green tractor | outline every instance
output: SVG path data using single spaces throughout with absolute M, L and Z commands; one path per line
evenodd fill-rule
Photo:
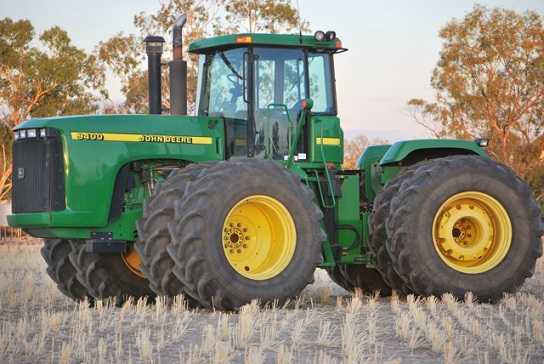
M 9 224 L 45 241 L 42 253 L 48 265 L 48 273 L 63 293 L 76 300 L 112 298 L 122 303 L 125 298 L 184 295 L 193 306 L 234 310 L 256 298 L 263 302 L 284 301 L 299 294 L 313 279 L 315 268 L 326 268 L 334 282 L 347 289 L 389 295 L 394 290 L 404 294 L 441 295 L 448 292 L 460 298 L 470 291 L 481 301 L 492 302 L 517 289 L 533 274 L 536 261 L 542 254 L 540 212 L 528 186 L 507 167 L 490 159 L 483 148 L 486 140 L 415 140 L 368 147 L 360 157 L 356 170 L 342 169 L 344 140 L 337 109 L 333 56 L 346 51 L 334 32 L 318 32 L 314 35 L 243 34 L 214 37 L 190 43 L 189 51 L 199 56 L 196 116 L 187 116 L 187 67 L 182 54 L 182 29 L 185 19 L 181 16 L 173 30 L 173 59 L 170 63 L 170 115 L 161 115 L 161 60 L 164 38 L 147 36 L 150 115 L 99 115 L 32 118 L 14 129 L 12 214 L 8 218 Z

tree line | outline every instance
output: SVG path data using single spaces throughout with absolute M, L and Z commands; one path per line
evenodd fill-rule
M 143 38 L 149 34 L 163 35 L 168 39 L 174 22 L 179 14 L 186 14 L 188 19 L 184 32 L 184 45 L 202 37 L 239 32 L 309 32 L 309 23 L 302 19 L 290 0 L 167 0 L 153 13 L 140 12 L 134 15 L 135 34 L 119 33 L 101 42 L 91 51 L 86 51 L 74 45 L 67 32 L 56 25 L 38 35 L 29 20 L 0 19 L 0 200 L 8 199 L 10 188 L 12 128 L 29 117 L 95 113 L 147 113 L 147 84 Z M 440 138 L 451 137 L 465 139 L 487 138 L 489 142 L 488 152 L 492 157 L 509 166 L 531 185 L 538 200 L 544 202 L 544 35 L 543 16 L 533 11 L 521 13 L 499 8 L 490 9 L 477 5 L 462 18 L 450 20 L 439 32 L 442 45 L 439 60 L 432 73 L 431 82 L 434 93 L 432 101 L 415 98 L 407 103 L 414 122 L 421 124 L 434 136 Z M 345 167 L 353 168 L 360 153 L 370 142 L 366 137 L 361 136 L 345 143 Z M 189 54 L 188 59 L 189 110 L 194 110 L 197 76 L 197 59 Z M 111 102 L 105 80 L 107 72 L 111 72 L 121 80 L 123 100 L 120 104 Z M 164 72 L 163 108 L 169 109 L 168 74 Z M 165 61 L 171 55 L 168 41 L 165 46 Z

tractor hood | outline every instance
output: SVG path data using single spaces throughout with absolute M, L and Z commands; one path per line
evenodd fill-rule
M 102 133 L 107 134 L 116 133 L 144 135 L 171 135 L 188 134 L 186 136 L 204 136 L 210 134 L 210 131 L 221 121 L 216 118 L 182 116 L 160 115 L 146 115 L 84 115 L 38 118 L 29 119 L 16 127 L 14 131 L 26 129 L 53 128 L 57 130 L 64 136 L 70 138 L 73 133 Z M 108 140 L 107 135 L 104 141 L 120 141 L 118 140 Z
M 22 123 L 14 130 L 17 140 L 34 137 L 39 138 L 41 133 L 46 134 L 42 129 L 52 129 L 59 135 L 65 148 L 65 153 L 78 148 L 78 153 L 85 153 L 85 149 L 91 149 L 94 156 L 98 154 L 107 153 L 108 158 L 120 157 L 112 152 L 129 151 L 122 160 L 128 162 L 133 160 L 166 158 L 193 161 L 201 161 L 203 157 L 215 159 L 222 159 L 223 148 L 221 142 L 223 135 L 223 124 L 221 119 L 204 117 L 160 115 L 85 115 L 83 116 L 68 116 L 30 119 Z M 210 153 L 219 155 L 214 157 Z
M 40 150 L 40 144 L 55 141 L 61 145 L 58 163 L 63 169 L 66 196 L 65 203 L 65 210 L 40 213 L 16 214 L 11 217 L 10 224 L 23 227 L 54 226 L 61 227 L 83 226 L 106 226 L 108 220 L 115 182 L 122 168 L 133 161 L 172 160 L 195 162 L 224 159 L 224 129 L 223 120 L 219 118 L 161 115 L 87 115 L 31 119 L 22 123 L 15 129 L 16 137 L 14 144 L 19 150 L 19 155 L 32 154 L 34 150 Z M 44 156 L 36 155 L 36 164 Z

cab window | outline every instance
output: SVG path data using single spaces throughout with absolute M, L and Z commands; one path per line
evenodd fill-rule
M 308 60 L 309 76 L 310 92 L 310 96 L 314 102 L 314 106 L 311 112 L 318 113 L 334 113 L 335 109 L 333 94 L 333 90 L 331 66 L 331 55 L 327 53 L 309 53 Z
M 248 115 L 248 104 L 244 81 L 246 77 L 247 48 L 238 48 L 218 52 L 207 55 L 204 64 L 202 78 L 203 87 L 199 94 L 198 111 L 199 115 L 222 117 L 225 121 L 226 137 L 226 152 L 229 157 L 246 157 L 248 152 L 247 145 Z
M 269 159 L 283 159 L 288 155 L 290 142 L 294 132 L 297 115 L 300 110 L 300 101 L 306 98 L 305 83 L 304 60 L 305 55 L 303 50 L 297 49 L 263 48 L 257 47 L 254 50 L 253 62 L 254 76 L 254 99 L 255 141 L 255 157 Z

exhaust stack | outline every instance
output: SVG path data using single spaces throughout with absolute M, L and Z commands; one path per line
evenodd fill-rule
M 187 115 L 187 63 L 183 59 L 183 28 L 187 19 L 186 15 L 181 15 L 176 21 L 173 28 L 173 60 L 169 63 L 170 85 L 170 107 L 172 115 Z
M 163 37 L 150 35 L 143 40 L 146 44 L 146 53 L 148 57 L 148 92 L 149 114 L 161 114 L 162 108 L 161 85 L 161 58 L 163 51 L 163 44 L 165 41 Z

